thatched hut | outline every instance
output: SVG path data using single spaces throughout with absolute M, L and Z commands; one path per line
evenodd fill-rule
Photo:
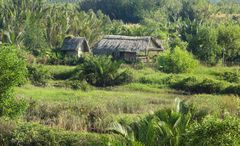
M 90 52 L 90 48 L 86 39 L 87 38 L 81 37 L 66 37 L 63 42 L 63 47 L 62 45 L 61 51 L 66 54 L 69 55 L 80 57 L 83 53 Z
M 116 35 L 108 35 L 110 36 L 106 36 L 96 44 L 92 51 L 94 55 L 107 55 L 107 56 L 111 55 L 116 59 L 120 59 L 124 60 L 128 62 L 135 62 L 138 60 L 148 61 L 148 59 L 152 56 L 157 55 L 159 52 L 164 50 L 161 41 L 155 38 L 149 36 L 141 37 L 120 36 Z

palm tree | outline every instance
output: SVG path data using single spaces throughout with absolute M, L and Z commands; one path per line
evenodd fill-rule
M 130 128 L 126 125 L 116 124 L 110 125 L 110 127 L 106 130 L 116 133 L 120 134 L 124 136 L 133 141 L 134 141 L 134 139 L 148 146 L 177 146 L 182 145 L 182 137 L 185 133 L 187 131 L 185 131 L 189 124 L 191 118 L 191 114 L 189 109 L 184 102 L 180 101 L 181 100 L 176 100 L 177 106 L 176 110 L 168 109 L 164 109 L 157 112 L 153 115 L 150 115 L 138 121 L 134 122 L 130 124 Z M 135 138 L 131 138 L 131 133 L 133 133 Z
M 75 70 L 75 77 L 76 79 L 85 80 L 90 84 L 94 85 L 95 86 L 103 87 L 117 85 L 128 81 L 131 80 L 131 77 L 125 69 L 123 70 L 120 68 L 122 63 L 118 61 L 111 61 L 113 60 L 109 57 L 101 56 L 96 56 L 92 57 L 85 57 L 85 59 L 82 65 L 78 66 Z

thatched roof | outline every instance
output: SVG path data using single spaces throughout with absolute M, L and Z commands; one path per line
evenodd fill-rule
M 86 39 L 87 38 L 81 37 L 66 37 L 63 42 L 63 45 L 61 49 L 63 51 L 78 51 L 79 48 L 81 48 L 83 52 L 89 52 L 90 50 L 90 48 Z
M 123 52 L 137 52 L 137 53 L 141 51 L 149 51 L 153 50 L 158 51 L 163 51 L 164 49 L 160 40 L 154 38 L 149 36 L 141 37 L 124 36 L 114 35 L 109 35 L 107 36 L 106 36 L 101 40 L 97 43 L 93 49 L 93 53 L 96 54 L 111 54 L 111 53 L 116 51 Z

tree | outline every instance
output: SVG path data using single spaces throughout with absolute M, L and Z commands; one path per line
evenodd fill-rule
M 79 10 L 89 11 L 91 9 L 95 11 L 93 12 L 98 12 L 96 11 L 101 10 L 104 14 L 108 15 L 111 19 L 123 20 L 125 22 L 136 23 L 141 21 L 142 19 L 142 14 L 146 11 L 148 11 L 154 8 L 155 6 L 156 0 L 147 0 L 149 1 L 143 0 L 96 0 L 85 0 L 80 3 L 80 7 Z
M 178 0 L 158 0 L 156 5 L 158 6 L 157 9 L 158 10 L 160 10 L 165 13 L 167 17 L 170 22 L 174 22 L 178 20 L 180 16 L 180 12 L 181 12 L 183 5 L 182 7 L 182 2 Z
M 187 34 L 187 40 L 189 43 L 188 50 L 192 52 L 198 59 L 205 63 L 209 65 L 216 65 L 219 61 L 221 58 L 222 50 L 217 41 L 218 37 L 218 30 L 212 26 L 202 25 L 194 25 L 193 31 L 189 33 L 191 34 Z
M 118 85 L 123 83 L 128 82 L 131 80 L 131 77 L 129 73 L 124 69 L 125 70 L 120 69 L 120 68 L 122 64 L 120 61 L 113 61 L 110 57 L 102 56 L 96 57 L 98 56 L 93 56 L 95 57 L 85 57 L 85 58 L 82 65 L 80 65 L 75 69 L 74 74 L 74 78 L 80 80 L 85 80 L 90 84 L 95 86 L 102 87 Z
M 21 112 L 23 105 L 23 103 L 14 99 L 13 94 L 13 87 L 19 85 L 25 81 L 26 77 L 26 65 L 24 59 L 20 56 L 19 51 L 16 47 L 10 46 L 0 46 L 0 116 L 6 115 L 10 116 L 14 116 Z
M 30 18 L 31 19 L 27 20 L 25 33 L 24 34 L 24 45 L 33 55 L 38 56 L 42 56 L 47 54 L 50 50 L 48 45 L 46 39 L 44 31 L 45 31 L 43 26 L 40 21 L 36 21 L 40 19 Z
M 160 10 L 156 11 L 152 11 L 148 13 L 145 14 L 142 23 L 144 25 L 145 29 L 144 31 L 146 36 L 147 35 L 153 36 L 166 40 L 168 37 L 168 24 L 167 17 L 163 11 Z
M 176 110 L 168 109 L 163 109 L 158 111 L 139 120 L 133 122 L 129 124 L 123 120 L 119 123 L 117 122 L 111 123 L 107 129 L 107 132 L 111 132 L 113 133 L 120 134 L 130 141 L 134 144 L 138 145 L 157 146 L 161 145 L 162 146 L 179 146 L 185 144 L 184 138 L 186 131 L 194 117 L 193 115 L 197 113 L 195 109 L 192 105 L 188 105 L 183 101 L 176 99 Z
M 170 51 L 166 51 L 163 53 L 161 53 L 157 59 L 157 66 L 159 69 L 160 70 L 169 73 L 181 73 L 190 72 L 197 66 L 198 62 L 193 58 L 192 54 L 191 54 L 185 50 L 181 49 L 178 47 L 177 47 Z
M 183 0 L 182 3 L 183 7 L 181 13 L 182 18 L 185 19 L 190 19 L 191 21 L 195 20 L 199 21 L 206 20 L 210 17 L 211 13 L 210 6 L 210 1 L 208 0 Z
M 221 47 L 222 48 L 226 51 L 222 52 L 224 53 L 225 58 L 224 58 L 226 62 L 231 63 L 240 64 L 240 29 L 239 25 L 231 25 L 231 24 L 227 26 L 223 26 L 223 25 L 219 27 L 219 34 L 217 40 Z

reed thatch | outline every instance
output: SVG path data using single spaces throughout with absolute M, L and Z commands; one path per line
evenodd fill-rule
M 74 53 L 79 54 L 79 52 L 90 52 L 90 48 L 86 39 L 87 38 L 81 37 L 66 37 L 63 42 L 63 47 L 62 45 L 61 51 L 66 52 L 76 52 Z
M 106 36 L 96 44 L 92 51 L 94 55 L 111 55 L 116 52 L 135 52 L 137 53 L 141 52 L 156 51 L 163 51 L 164 49 L 160 40 L 157 39 L 149 36 L 141 37 L 124 36 L 114 35 L 109 35 L 107 36 Z

